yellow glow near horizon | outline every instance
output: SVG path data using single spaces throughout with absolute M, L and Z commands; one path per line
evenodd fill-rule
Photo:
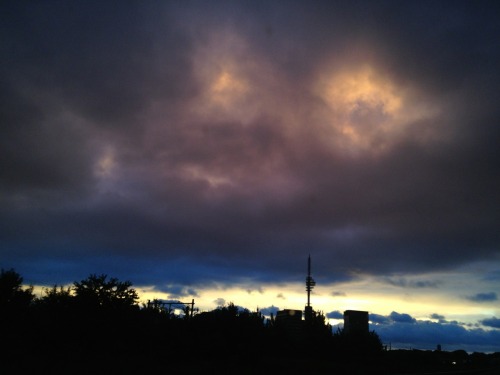
M 500 315 L 500 309 L 494 304 L 479 304 L 469 303 L 464 299 L 450 296 L 446 290 L 428 290 L 397 288 L 382 284 L 369 278 L 360 281 L 329 285 L 316 286 L 311 296 L 311 304 L 315 310 L 326 314 L 336 310 L 342 313 L 346 310 L 360 310 L 367 311 L 371 314 L 377 314 L 387 316 L 394 311 L 401 314 L 410 314 L 414 319 L 436 321 L 430 317 L 436 313 L 444 316 L 449 322 L 454 320 L 473 325 L 482 319 Z M 220 285 L 205 289 L 198 289 L 196 295 L 178 296 L 173 296 L 157 290 L 152 286 L 134 287 L 140 296 L 139 304 L 155 299 L 170 300 L 178 300 L 189 303 L 194 298 L 195 306 L 200 312 L 213 310 L 222 305 L 226 305 L 230 303 L 255 311 L 274 306 L 279 309 L 294 309 L 303 310 L 307 302 L 303 283 L 298 283 L 268 285 L 263 288 L 256 288 L 249 285 L 238 285 L 231 287 Z M 34 286 L 34 293 L 39 298 L 43 296 L 45 286 Z M 334 325 L 342 323 L 341 319 L 329 319 L 330 324 Z M 336 295 L 332 294 L 332 290 L 342 290 L 344 294 Z
M 494 290 L 495 280 L 485 279 L 482 275 L 496 269 L 497 263 L 480 262 L 451 272 L 440 272 L 406 275 L 379 276 L 358 274 L 352 279 L 344 282 L 328 283 L 316 279 L 317 283 L 311 295 L 311 304 L 315 311 L 320 311 L 326 314 L 333 311 L 362 310 L 375 314 L 386 316 L 393 312 L 409 314 L 414 318 L 420 320 L 432 320 L 431 314 L 440 314 L 448 321 L 456 321 L 474 325 L 482 319 L 500 315 L 500 307 L 496 301 L 478 303 L 470 300 L 467 296 L 474 296 L 478 290 Z M 175 296 L 162 292 L 156 286 L 133 286 L 139 296 L 141 304 L 153 299 L 174 300 L 189 302 L 194 299 L 195 307 L 202 311 L 210 311 L 221 305 L 231 303 L 254 311 L 274 306 L 280 309 L 303 309 L 308 301 L 303 282 L 287 283 L 261 284 L 249 279 L 236 284 L 227 285 L 218 283 L 211 283 L 205 286 L 191 286 L 196 292 L 190 295 Z M 39 298 L 44 296 L 43 288 L 51 289 L 53 285 L 45 286 L 34 286 L 35 296 Z M 424 281 L 430 282 L 427 287 L 418 286 Z
M 316 311 L 320 311 L 326 314 L 333 311 L 360 310 L 381 315 L 388 315 L 392 312 L 406 313 L 419 320 L 430 320 L 431 314 L 437 313 L 445 316 L 446 320 L 456 320 L 468 323 L 474 323 L 481 318 L 498 315 L 499 311 L 493 307 L 487 308 L 483 305 L 471 304 L 464 300 L 448 296 L 446 291 L 437 290 L 430 294 L 428 290 L 408 290 L 386 287 L 367 279 L 361 283 L 347 283 L 341 286 L 346 295 L 333 296 L 331 291 L 337 289 L 340 284 L 316 287 L 311 296 L 311 304 Z M 247 291 L 244 287 L 219 288 L 200 290 L 197 296 L 184 297 L 188 300 L 195 299 L 195 305 L 202 311 L 209 311 L 218 307 L 220 302 L 231 303 L 247 308 L 252 311 L 273 306 L 282 309 L 298 309 L 303 310 L 306 303 L 306 296 L 301 283 L 285 285 L 270 285 L 260 290 Z M 143 299 L 170 299 L 165 293 L 161 296 L 152 290 L 148 291 L 144 290 L 141 294 Z M 330 322 L 334 324 L 334 318 Z

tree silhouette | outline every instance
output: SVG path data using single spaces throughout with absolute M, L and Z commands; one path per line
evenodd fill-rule
M 74 282 L 74 287 L 75 299 L 80 303 L 90 308 L 119 309 L 130 308 L 136 306 L 139 297 L 135 289 L 133 289 L 130 281 L 121 282 L 116 278 L 111 278 L 107 281 L 107 275 L 103 274 L 101 275 L 91 274 L 88 278 L 79 282 Z
M 347 332 L 343 329 L 339 328 L 333 335 L 335 349 L 344 355 L 351 356 L 370 356 L 379 354 L 382 352 L 383 346 L 380 338 L 375 331 L 363 332 L 361 331 Z
M 49 288 L 43 288 L 44 295 L 40 298 L 35 301 L 36 305 L 40 308 L 48 310 L 55 313 L 56 311 L 67 312 L 71 308 L 74 298 L 72 294 L 72 290 L 71 287 L 66 287 L 54 285 L 53 287 Z
M 15 309 L 17 312 L 21 309 L 27 309 L 33 301 L 35 297 L 33 293 L 33 286 L 30 286 L 23 290 L 23 279 L 14 269 L 6 270 L 2 269 L 0 275 L 0 307 L 2 310 L 7 309 Z
M 37 326 L 32 319 L 31 308 L 34 300 L 33 285 L 23 289 L 23 279 L 17 272 L 12 269 L 6 271 L 2 269 L 0 273 L 0 335 L 2 343 L 2 348 L 1 355 L 11 360 L 16 361 L 21 356 L 20 350 L 29 350 L 35 346 L 34 341 L 29 339 Z M 4 367 L 3 362 L 0 357 L 0 373 Z

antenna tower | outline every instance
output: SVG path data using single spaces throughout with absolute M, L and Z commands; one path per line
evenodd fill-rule
M 311 276 L 311 258 L 309 254 L 308 261 L 308 271 L 306 279 L 307 302 L 307 304 L 305 310 L 305 317 L 306 321 L 310 321 L 312 318 L 312 308 L 310 304 L 310 294 L 316 283 L 312 277 Z

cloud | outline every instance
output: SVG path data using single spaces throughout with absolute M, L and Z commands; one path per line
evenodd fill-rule
M 432 320 L 437 318 L 438 322 L 434 322 L 426 320 L 418 320 L 405 313 L 393 312 L 387 316 L 370 313 L 370 329 L 374 330 L 381 338 L 384 343 L 391 343 L 393 347 L 405 348 L 430 349 L 435 349 L 437 344 L 441 344 L 444 350 L 455 350 L 467 348 L 471 351 L 491 352 L 500 350 L 498 344 L 499 332 L 495 330 L 486 330 L 479 328 L 468 328 L 464 323 L 446 321 L 443 315 L 435 313 L 431 315 Z M 480 321 L 485 326 L 497 328 L 499 319 L 493 318 Z
M 485 326 L 495 328 L 500 328 L 500 319 L 495 317 L 490 317 L 492 318 L 485 319 L 479 322 Z
M 440 321 L 438 322 L 441 323 L 445 323 L 447 322 L 444 315 L 436 314 L 438 313 L 434 313 L 429 316 L 432 319 Z
M 346 296 L 346 293 L 344 292 L 332 292 L 330 295 L 334 297 L 342 297 Z
M 465 298 L 471 301 L 476 302 L 482 303 L 483 302 L 488 302 L 497 301 L 498 297 L 496 293 L 492 292 L 487 292 L 489 293 L 478 293 L 474 295 L 466 296 Z
M 415 323 L 416 321 L 416 319 L 412 317 L 408 314 L 402 313 L 401 314 L 394 311 L 390 313 L 389 318 L 390 319 L 395 322 L 400 323 Z
M 396 278 L 392 277 L 388 277 L 383 280 L 391 285 L 399 287 L 420 288 L 434 288 L 438 287 L 441 283 L 440 281 L 430 280 L 408 280 L 407 278 L 401 277 Z
M 167 285 L 169 286 L 164 286 L 155 290 L 157 290 L 168 294 L 168 298 L 173 299 L 185 297 L 190 296 L 196 297 L 199 296 L 197 291 L 191 288 L 188 288 L 184 286 L 180 285 Z
M 500 270 L 496 270 L 494 271 L 488 272 L 484 277 L 485 280 L 494 281 L 499 281 L 500 279 Z
M 0 186 L 1 259 L 35 283 L 61 283 L 101 271 L 144 285 L 188 285 L 196 289 L 215 281 L 236 284 L 249 278 L 259 284 L 296 281 L 303 270 L 301 260 L 312 253 L 315 273 L 325 275 L 324 283 L 351 279 L 353 269 L 381 276 L 448 270 L 469 262 L 496 259 L 498 244 L 498 127 L 490 126 L 500 116 L 495 94 L 500 80 L 498 70 L 497 17 L 492 5 L 436 6 L 361 2 L 301 4 L 202 3 L 170 3 L 126 4 L 118 8 L 95 1 L 69 5 L 2 3 L 1 89 Z M 441 287 L 437 280 L 416 280 L 405 276 L 387 278 L 392 285 L 420 289 Z
M 337 310 L 330 312 L 326 314 L 326 317 L 329 319 L 342 319 L 344 318 L 343 313 Z
M 444 320 L 445 318 L 445 316 L 440 314 L 434 313 L 430 315 L 430 318 L 433 319 L 440 320 Z
M 388 324 L 391 322 L 391 318 L 386 316 L 380 315 L 381 314 L 370 313 L 369 316 L 369 321 L 373 324 Z
M 379 325 L 370 327 L 378 333 L 384 343 L 392 342 L 393 346 L 405 348 L 411 347 L 421 349 L 435 349 L 437 344 L 441 344 L 444 350 L 455 350 L 467 348 L 471 351 L 478 351 L 483 352 L 498 351 L 498 331 L 489 331 L 477 328 L 473 329 L 469 329 L 457 324 L 444 324 L 425 321 L 419 321 L 415 324 L 396 323 L 388 325 Z
M 226 300 L 223 298 L 217 298 L 217 299 L 213 301 L 218 307 L 221 307 L 226 305 Z
M 264 316 L 268 317 L 272 316 L 270 315 L 276 316 L 276 314 L 279 310 L 279 308 L 273 305 L 271 306 L 259 309 L 259 310 Z

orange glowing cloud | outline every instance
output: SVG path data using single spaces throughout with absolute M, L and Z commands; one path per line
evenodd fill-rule
M 359 66 L 319 73 L 314 89 L 315 93 L 321 98 L 325 106 L 321 114 L 333 128 L 337 146 L 354 153 L 367 152 L 374 154 L 382 153 L 415 122 L 436 114 L 435 108 L 427 103 L 421 103 L 412 97 L 413 93 L 407 88 L 399 86 L 383 75 L 370 65 Z

